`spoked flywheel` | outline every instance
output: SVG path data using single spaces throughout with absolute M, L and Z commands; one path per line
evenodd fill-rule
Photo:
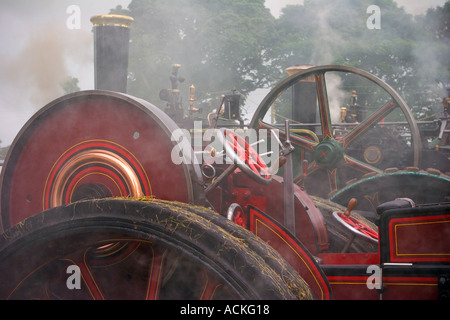
M 185 206 L 172 206 L 170 202 L 104 199 L 100 200 L 87 200 L 53 208 L 31 217 L 7 230 L 0 241 L 0 299 L 239 299 L 300 299 L 312 297 L 309 287 L 297 273 L 272 249 L 256 236 L 232 223 L 216 224 L 210 219 L 198 215 Z M 210 211 L 215 219 L 224 218 Z
M 260 104 L 250 123 L 250 128 L 278 129 L 281 136 L 285 135 L 283 125 L 286 119 L 290 120 L 291 139 L 296 149 L 294 157 L 294 181 L 300 185 L 305 185 L 309 194 L 327 198 L 341 189 L 351 180 L 358 179 L 367 174 L 380 174 L 389 166 L 412 166 L 419 167 L 421 152 L 421 143 L 419 130 L 412 114 L 405 102 L 396 91 L 382 80 L 367 72 L 353 67 L 331 65 L 307 68 L 292 75 L 276 85 Z M 359 115 L 353 124 L 342 120 L 346 96 L 356 88 L 361 106 L 357 107 Z M 400 156 L 398 148 L 392 148 L 394 141 L 385 141 L 385 135 L 380 136 L 379 131 L 392 128 L 399 128 L 403 131 L 394 138 L 403 140 L 394 142 L 402 146 Z

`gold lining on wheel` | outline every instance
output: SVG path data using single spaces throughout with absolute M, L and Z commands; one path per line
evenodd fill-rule
M 96 165 L 101 164 L 109 167 L 118 172 L 123 179 L 130 193 L 128 196 L 137 197 L 143 197 L 144 195 L 137 175 L 133 169 L 124 159 L 112 152 L 104 150 L 97 149 L 84 151 L 76 155 L 67 161 L 62 167 L 55 178 L 50 195 L 51 202 L 50 204 L 52 208 L 63 204 L 63 195 L 67 185 L 71 182 L 70 179 L 73 173 L 84 166 L 93 164 Z

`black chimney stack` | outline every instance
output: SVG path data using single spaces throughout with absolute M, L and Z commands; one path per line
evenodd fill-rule
M 94 57 L 95 79 L 95 89 L 113 91 L 126 93 L 127 89 L 128 59 L 129 55 L 129 49 L 130 27 L 134 20 L 133 18 L 127 16 L 117 15 L 99 15 L 91 18 L 94 28 Z

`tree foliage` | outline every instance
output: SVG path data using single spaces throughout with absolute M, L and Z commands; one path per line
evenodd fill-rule
M 264 5 L 264 0 L 222 0 L 218 1 L 198 0 L 133 0 L 129 6 L 129 13 L 135 20 L 132 29 L 132 41 L 130 51 L 130 64 L 131 78 L 129 84 L 130 93 L 143 97 L 157 104 L 159 90 L 170 86 L 169 78 L 172 64 L 181 64 L 180 74 L 185 77 L 188 83 L 196 86 L 199 93 L 205 95 L 212 92 L 222 92 L 236 89 L 245 94 L 271 83 L 270 77 L 274 71 L 269 62 L 270 58 L 268 54 L 271 45 L 275 19 L 271 16 L 270 12 Z
M 68 94 L 80 91 L 80 89 L 78 85 L 79 81 L 79 79 L 72 77 L 68 77 L 66 81 L 62 84 L 62 88 L 63 88 L 65 94 Z
M 450 48 L 448 40 L 449 1 L 444 8 L 430 9 L 426 15 L 414 17 L 407 13 L 392 0 L 344 0 L 338 1 L 316 0 L 305 0 L 304 6 L 289 6 L 284 9 L 281 16 L 277 21 L 279 36 L 279 48 L 276 59 L 279 66 L 284 68 L 294 64 L 338 64 L 357 67 L 368 71 L 381 78 L 392 86 L 399 92 L 411 107 L 430 106 L 430 100 L 440 97 L 445 93 L 440 83 L 449 77 L 449 64 Z M 381 10 L 381 29 L 369 29 L 365 24 L 370 15 L 365 11 L 371 5 L 377 5 Z
M 300 64 L 339 64 L 357 67 L 368 71 L 380 77 L 394 87 L 405 99 L 411 107 L 420 108 L 436 104 L 436 99 L 445 93 L 439 82 L 448 82 L 450 49 L 449 30 L 450 1 L 443 6 L 428 10 L 425 15 L 415 16 L 408 14 L 392 0 L 305 0 L 303 5 L 290 5 L 284 8 L 279 18 L 274 18 L 261 0 L 133 0 L 127 10 L 117 7 L 113 13 L 125 13 L 135 17 L 131 38 L 129 92 L 159 105 L 159 91 L 170 86 L 169 77 L 173 63 L 182 64 L 180 72 L 187 80 L 186 91 L 190 84 L 194 84 L 200 96 L 206 99 L 209 93 L 220 93 L 235 89 L 245 94 L 259 88 L 270 87 L 286 76 L 285 69 L 290 66 Z M 366 23 L 369 16 L 367 9 L 371 4 L 381 8 L 381 29 L 369 29 Z

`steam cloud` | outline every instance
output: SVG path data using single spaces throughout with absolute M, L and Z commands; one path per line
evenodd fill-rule
M 103 14 L 120 3 L 125 9 L 130 1 L 116 0 L 77 1 L 82 10 L 84 29 L 73 31 L 66 29 L 66 8 L 75 2 L 68 0 L 41 0 L 37 1 L 21 0 L 8 0 L 2 2 L 2 10 L 0 10 L 0 21 L 2 46 L 0 50 L 0 134 L 1 146 L 6 146 L 11 142 L 23 124 L 40 108 L 63 93 L 61 85 L 69 76 L 79 77 L 78 73 L 74 74 L 72 70 L 77 69 L 89 72 L 93 82 L 93 41 L 88 18 L 96 14 Z M 332 63 L 332 51 L 339 45 L 340 35 L 331 27 L 329 22 L 334 13 L 330 9 L 323 8 L 318 14 L 317 27 L 324 40 L 317 44 L 311 61 L 300 61 L 299 63 L 318 65 Z M 439 55 L 439 48 L 432 48 L 425 44 L 421 47 L 413 51 L 424 70 L 426 78 L 434 77 L 431 71 L 439 71 L 440 66 L 435 63 L 439 59 L 430 59 L 430 55 Z M 339 100 L 348 98 L 339 91 L 339 82 L 329 78 L 328 87 L 330 94 L 330 105 L 333 110 L 343 103 Z M 287 4 L 302 4 L 303 0 L 266 0 L 266 6 L 270 7 L 277 17 L 276 10 Z M 406 9 L 422 1 L 398 0 L 396 1 Z M 444 5 L 444 0 L 427 1 L 428 6 Z M 430 61 L 435 62 L 430 67 Z M 338 101 L 331 101 L 334 97 Z
M 345 43 L 341 36 L 329 23 L 330 18 L 333 16 L 333 11 L 331 7 L 321 8 L 316 14 L 316 23 L 315 27 L 322 40 L 314 42 L 314 46 L 313 55 L 309 64 L 316 65 L 325 65 L 334 63 L 334 53 L 341 43 Z M 348 92 L 341 89 L 342 81 L 338 74 L 328 73 L 326 78 L 330 112 L 331 114 L 331 121 L 334 123 L 340 122 L 340 108 L 348 98 Z
M 79 1 L 82 12 L 82 28 L 77 30 L 69 30 L 66 25 L 68 17 L 65 9 L 74 2 L 70 1 L 42 0 L 38 1 L 20 0 L 7 0 L 2 3 L 0 14 L 0 38 L 2 45 L 0 52 L 0 147 L 9 145 L 25 122 L 38 110 L 54 99 L 64 94 L 62 86 L 69 76 L 78 78 L 88 73 L 93 85 L 93 37 L 91 29 L 90 17 L 96 14 L 108 13 L 109 9 L 115 7 L 117 3 L 105 0 L 83 5 L 83 1 Z
M 52 25 L 46 25 L 36 31 L 31 37 L 25 48 L 12 60 L 8 64 L 4 69 L 4 77 L 20 88 L 20 96 L 24 99 L 29 99 L 33 106 L 40 107 L 57 97 L 63 94 L 61 84 L 66 80 L 69 75 L 66 63 L 67 52 L 70 54 L 70 42 L 65 41 L 62 32 L 55 32 Z
M 314 36 L 312 40 L 312 53 L 309 61 L 298 61 L 297 64 L 323 65 L 341 63 L 336 53 L 343 52 L 352 52 L 352 46 L 355 46 L 353 51 L 358 52 L 358 45 L 374 46 L 374 50 L 378 50 L 375 44 L 382 48 L 384 38 L 389 39 L 390 35 L 388 30 L 392 21 L 386 20 L 386 27 L 382 26 L 380 30 L 371 32 L 366 29 L 366 19 L 370 16 L 359 7 L 355 8 L 350 0 L 342 0 L 338 2 L 330 2 L 329 6 L 314 6 L 314 2 L 308 3 L 309 9 L 314 8 L 310 21 Z M 445 55 L 449 52 L 445 42 L 439 43 L 423 37 L 417 33 L 412 37 L 417 37 L 411 52 L 415 64 L 410 66 L 414 70 L 414 82 L 422 84 L 424 88 L 428 87 L 430 99 L 438 100 L 446 95 L 444 88 L 437 83 L 440 81 L 449 81 L 450 79 L 445 79 L 445 71 L 448 67 L 449 58 Z M 340 107 L 350 102 L 349 94 L 341 89 L 342 81 L 337 75 L 328 73 L 327 78 L 328 95 L 332 121 L 337 122 L 340 116 Z M 426 5 L 421 1 L 412 1 L 396 0 L 398 6 L 403 8 L 407 13 L 420 14 L 426 14 L 426 9 L 445 4 L 446 0 L 438 0 L 428 1 Z M 337 30 L 334 26 L 339 19 L 350 19 L 347 25 L 360 29 L 360 35 L 349 40 L 348 35 Z M 407 85 L 407 79 L 398 84 L 385 79 L 406 100 L 410 107 L 423 107 L 414 98 L 410 98 L 403 90 Z M 361 68 L 383 78 L 384 74 L 371 68 L 376 66 L 376 61 L 372 62 L 362 53 L 360 57 Z M 303 4 L 303 0 L 284 0 L 290 4 Z M 404 23 L 396 26 L 400 29 L 409 28 L 410 24 Z M 383 8 L 381 8 L 381 20 L 393 18 L 383 15 Z M 412 31 L 409 30 L 399 30 L 399 36 L 402 32 L 407 35 Z M 391 59 L 390 55 L 386 52 L 386 58 Z M 372 43 L 366 40 L 373 39 Z M 395 64 L 393 58 L 391 63 Z M 340 17 L 341 13 L 345 16 Z

